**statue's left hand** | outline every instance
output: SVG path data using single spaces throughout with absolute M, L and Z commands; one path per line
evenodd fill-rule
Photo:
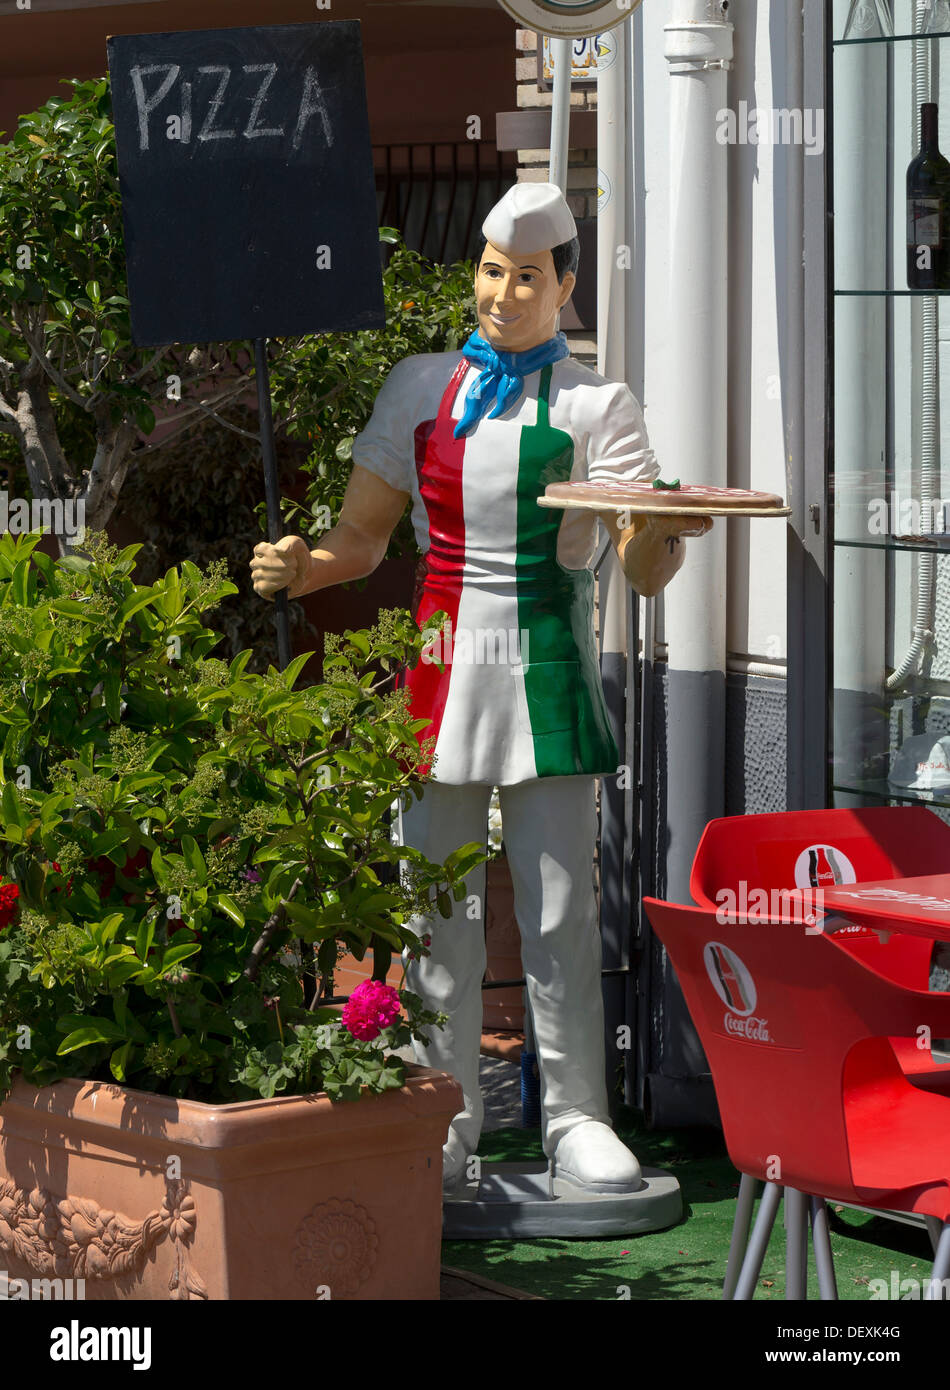
M 685 546 L 681 541 L 686 537 L 701 537 L 711 529 L 714 519 L 706 514 L 670 515 L 642 514 L 634 517 L 630 526 L 620 530 L 616 515 L 603 517 L 616 549 L 628 581 L 642 596 L 653 597 L 662 591 L 682 566 L 685 558 Z

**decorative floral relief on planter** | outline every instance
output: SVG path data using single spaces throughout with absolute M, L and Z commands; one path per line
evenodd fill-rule
M 370 1276 L 376 1263 L 379 1243 L 375 1224 L 364 1209 L 351 1201 L 333 1199 L 315 1207 L 297 1228 L 294 1254 L 294 1267 L 298 1279 L 314 1293 L 322 1287 L 328 1288 L 331 1298 L 355 1293 Z
M 207 1288 L 191 1267 L 188 1249 L 197 1225 L 196 1203 L 182 1180 L 168 1181 L 162 1207 L 137 1223 L 120 1214 L 102 1208 L 93 1200 L 71 1196 L 59 1199 L 44 1189 L 21 1190 L 9 1179 L 0 1179 L 0 1251 L 18 1257 L 41 1276 L 93 1280 L 119 1279 L 140 1272 L 148 1255 L 168 1236 L 176 1249 L 176 1265 L 168 1284 L 172 1300 L 208 1299 Z

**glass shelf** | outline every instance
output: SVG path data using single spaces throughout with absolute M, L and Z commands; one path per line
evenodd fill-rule
M 916 538 L 909 540 L 894 538 L 886 538 L 879 540 L 835 539 L 834 546 L 862 549 L 876 550 L 895 553 L 900 552 L 909 552 L 936 555 L 950 554 L 950 535 L 937 535 L 929 542 Z
M 878 45 L 895 44 L 907 42 L 927 42 L 950 38 L 950 31 L 931 34 L 917 34 L 913 33 L 887 36 L 875 36 L 863 38 L 842 38 L 833 40 L 833 49 L 863 45 Z
M 889 297 L 920 299 L 932 297 L 941 297 L 950 294 L 950 289 L 944 290 L 929 289 L 925 290 L 897 289 L 834 289 L 835 297 Z
M 938 789 L 931 791 L 915 791 L 911 789 L 894 787 L 885 779 L 850 780 L 846 782 L 833 782 L 833 791 L 854 796 L 881 798 L 888 801 L 909 804 L 920 804 L 950 809 L 950 788 Z

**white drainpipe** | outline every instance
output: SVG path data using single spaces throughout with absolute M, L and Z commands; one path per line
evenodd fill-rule
M 597 314 L 598 372 L 612 381 L 625 381 L 637 392 L 637 388 L 629 379 L 626 334 L 626 280 L 632 272 L 623 262 L 618 266 L 618 247 L 627 245 L 633 233 L 627 228 L 627 194 L 625 174 L 626 143 L 631 134 L 627 129 L 625 91 L 629 20 L 600 36 L 600 45 L 607 51 L 598 57 L 597 82 L 597 150 L 598 172 L 597 248 L 598 263 Z M 601 652 L 620 655 L 625 651 L 626 617 L 629 589 L 622 576 L 615 553 L 611 547 L 599 571 Z
M 733 55 L 733 30 L 725 0 L 672 0 L 664 47 L 670 74 L 670 242 L 669 359 L 675 378 L 661 464 L 665 481 L 727 485 L 728 326 L 727 321 L 728 227 L 727 146 L 717 142 L 718 113 L 727 106 L 727 74 Z M 724 810 L 726 618 L 726 524 L 720 519 L 705 537 L 687 542 L 687 562 L 664 593 L 665 634 L 669 645 L 667 769 L 667 879 L 664 895 L 673 901 L 690 902 L 688 883 L 693 856 L 705 824 Z

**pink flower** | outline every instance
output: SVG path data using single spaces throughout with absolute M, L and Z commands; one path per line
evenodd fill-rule
M 399 995 L 395 988 L 375 980 L 366 980 L 355 988 L 343 1010 L 342 1024 L 354 1037 L 366 1041 L 375 1039 L 383 1029 L 389 1026 L 398 1015 L 400 1008 Z

